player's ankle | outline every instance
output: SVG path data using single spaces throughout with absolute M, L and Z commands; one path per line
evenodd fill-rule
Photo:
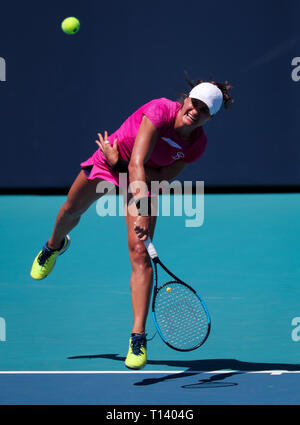
M 136 334 L 140 335 L 144 335 L 145 334 L 145 330 L 141 331 L 139 330 L 135 331 L 137 330 L 132 330 L 131 334 L 132 336 Z
M 48 240 L 47 244 L 48 248 L 52 251 L 56 251 L 61 249 L 63 247 L 65 240 L 64 238 L 58 245 L 50 243 Z

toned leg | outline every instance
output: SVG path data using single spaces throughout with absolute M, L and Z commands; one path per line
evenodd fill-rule
M 130 282 L 132 306 L 133 310 L 133 322 L 132 333 L 144 333 L 145 329 L 151 295 L 153 282 L 153 271 L 150 258 L 143 242 L 137 236 L 134 230 L 134 224 L 136 217 L 129 214 L 127 206 L 125 206 L 125 217 L 128 233 L 128 242 L 129 254 L 132 270 Z M 151 216 L 150 237 L 153 238 L 157 216 Z M 134 203 L 133 208 L 137 213 Z
M 78 223 L 82 214 L 88 209 L 91 204 L 104 194 L 96 193 L 96 188 L 101 179 L 97 179 L 92 181 L 86 178 L 84 171 L 81 170 L 71 187 L 66 200 L 60 209 L 55 222 L 52 234 L 48 242 L 49 249 L 55 250 L 60 248 L 61 244 L 65 237 Z

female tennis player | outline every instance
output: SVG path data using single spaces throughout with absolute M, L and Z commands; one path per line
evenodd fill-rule
M 119 186 L 119 173 L 127 172 L 131 189 L 137 181 L 145 183 L 144 188 L 134 189 L 128 194 L 125 209 L 125 218 L 128 234 L 128 249 L 132 269 L 130 283 L 133 314 L 133 325 L 129 342 L 129 349 L 125 364 L 130 369 L 140 369 L 145 366 L 147 357 L 147 343 L 145 329 L 153 282 L 153 272 L 151 262 L 143 241 L 149 236 L 153 238 L 157 215 L 151 213 L 151 197 L 147 188 L 150 181 L 172 180 L 189 164 L 199 159 L 205 150 L 207 140 L 202 126 L 214 117 L 223 105 L 227 109 L 233 101 L 229 93 L 231 87 L 227 82 L 223 84 L 212 81 L 206 82 L 199 80 L 195 83 L 187 77 L 187 81 L 191 88 L 190 92 L 177 101 L 161 98 L 155 99 L 143 105 L 124 122 L 119 129 L 110 135 L 105 130 L 104 137 L 99 133 L 97 143 L 99 147 L 87 161 L 81 163 L 81 170 L 71 187 L 66 200 L 58 212 L 51 237 L 45 244 L 34 260 L 31 271 L 32 278 L 38 280 L 46 278 L 54 267 L 57 257 L 65 252 L 70 244 L 69 232 L 77 225 L 83 213 L 104 194 L 96 192 L 98 182 L 107 181 Z M 150 199 L 149 207 L 143 208 L 145 198 Z

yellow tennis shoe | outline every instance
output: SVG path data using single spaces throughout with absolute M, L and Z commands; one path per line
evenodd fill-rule
M 145 334 L 132 334 L 129 340 L 129 350 L 125 362 L 126 367 L 132 369 L 139 369 L 143 368 L 146 364 L 147 360 L 147 340 Z
M 56 260 L 58 256 L 63 254 L 68 248 L 70 244 L 70 238 L 67 234 L 61 248 L 58 250 L 53 251 L 47 246 L 47 241 L 43 248 L 38 254 L 34 260 L 30 274 L 32 278 L 36 280 L 40 280 L 46 278 L 50 273 L 54 267 Z

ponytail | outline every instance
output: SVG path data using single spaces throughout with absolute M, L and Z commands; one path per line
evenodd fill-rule
M 225 83 L 220 83 L 213 81 L 212 76 L 210 76 L 210 83 L 216 85 L 221 91 L 223 95 L 223 105 L 225 109 L 229 109 L 234 101 L 229 92 L 233 87 L 232 87 L 228 81 L 225 81 Z M 191 80 L 187 72 L 188 71 L 184 71 L 186 79 L 187 82 L 191 89 L 197 85 L 207 81 L 201 80 L 199 80 L 195 81 Z M 184 93 L 180 92 L 179 93 L 184 97 L 179 99 L 178 100 L 179 103 L 183 104 L 184 98 L 188 97 L 188 95 Z

